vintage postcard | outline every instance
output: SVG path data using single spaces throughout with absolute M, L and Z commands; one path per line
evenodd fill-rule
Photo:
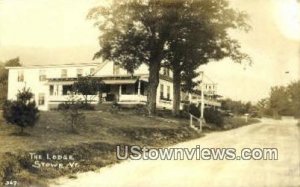
M 300 187 L 300 0 L 0 0 L 0 186 L 13 187 L 227 187 Z

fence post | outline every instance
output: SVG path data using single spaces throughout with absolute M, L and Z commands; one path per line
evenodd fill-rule
M 191 113 L 190 115 L 190 127 L 192 127 L 192 125 L 193 119 Z
M 200 127 L 199 131 L 202 132 L 202 127 L 203 123 L 202 118 L 199 119 Z

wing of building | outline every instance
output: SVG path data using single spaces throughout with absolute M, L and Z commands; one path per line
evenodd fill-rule
M 34 98 L 40 110 L 48 110 L 56 108 L 61 103 L 68 101 L 70 92 L 71 92 L 73 83 L 81 76 L 90 76 L 95 79 L 99 79 L 105 84 L 105 88 L 102 92 L 101 96 L 91 96 L 93 105 L 101 102 L 111 102 L 115 101 L 122 105 L 127 105 L 146 104 L 147 100 L 148 79 L 149 75 L 148 67 L 143 64 L 132 75 L 113 62 L 100 62 L 98 63 L 70 64 L 58 65 L 35 65 L 16 67 L 6 67 L 9 71 L 8 84 L 8 94 L 7 99 L 12 100 L 16 99 L 16 95 L 18 91 L 25 87 L 30 89 L 30 91 L 34 93 Z M 172 71 L 162 67 L 160 74 L 159 85 L 157 91 L 157 107 L 160 108 L 171 109 L 172 107 L 173 94 Z M 205 84 L 204 88 L 205 98 L 205 104 L 211 106 L 217 107 L 221 104 L 217 101 L 216 88 L 216 84 L 209 82 L 201 82 Z M 191 102 L 198 104 L 201 102 L 201 89 L 192 93 L 182 93 L 182 103 Z

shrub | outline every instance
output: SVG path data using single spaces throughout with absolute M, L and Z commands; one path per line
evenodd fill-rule
M 219 111 L 212 108 L 205 108 L 204 113 L 204 117 L 207 123 L 210 123 L 215 124 L 219 126 L 222 126 L 224 123 L 224 119 L 223 115 Z
M 76 102 L 78 109 L 83 110 L 95 110 L 95 106 L 91 104 L 82 102 L 78 102 L 77 104 Z M 66 110 L 71 108 L 69 107 L 73 104 L 71 102 L 67 101 L 68 102 L 61 103 L 59 104 L 57 109 L 60 110 Z
M 33 95 L 29 90 L 29 89 L 24 88 L 23 90 L 18 92 L 16 101 L 6 101 L 3 106 L 3 116 L 7 123 L 19 126 L 21 129 L 20 134 L 23 134 L 24 130 L 24 128 L 34 126 L 37 121 L 39 117 L 39 112 L 36 106 L 36 102 L 32 100 L 33 96 Z
M 139 104 L 137 104 L 134 108 L 136 114 L 141 115 L 145 115 L 143 116 L 148 115 L 149 115 L 149 109 L 147 105 Z
M 121 106 L 116 102 L 118 101 L 113 101 L 113 102 L 109 111 L 111 112 L 109 113 L 116 114 L 121 110 Z
M 224 116 L 219 111 L 212 108 L 205 108 L 204 113 L 204 117 L 207 123 L 210 123 L 215 124 L 219 126 L 222 126 L 224 122 Z M 196 117 L 200 118 L 201 113 L 199 108 L 194 104 L 185 104 L 182 111 L 181 116 L 185 118 L 189 118 L 189 114 L 191 114 L 195 116 Z
M 76 133 L 78 133 L 78 128 L 83 124 L 85 120 L 85 116 L 84 113 L 81 112 L 82 108 L 82 106 L 86 106 L 85 107 L 88 105 L 83 104 L 80 99 L 76 98 L 76 96 L 72 94 L 69 97 L 68 101 L 64 103 L 59 105 L 60 110 L 61 110 L 63 115 L 66 122 L 71 128 L 71 132 Z
M 196 117 L 200 117 L 200 111 L 198 107 L 194 104 L 184 104 L 180 116 L 184 118 L 189 118 L 189 114 L 191 114 L 195 116 Z
M 199 118 L 200 116 L 200 111 L 198 107 L 194 104 L 190 104 L 189 107 L 189 113 L 193 115 L 194 115 L 194 116 Z

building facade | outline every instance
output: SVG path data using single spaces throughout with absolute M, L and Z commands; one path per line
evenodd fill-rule
M 123 69 L 118 65 L 111 62 L 104 62 L 100 63 L 52 65 L 33 65 L 17 67 L 6 67 L 9 71 L 8 82 L 8 94 L 7 99 L 14 100 L 19 90 L 23 89 L 24 87 L 29 88 L 32 93 L 34 93 L 34 98 L 40 110 L 45 110 L 45 111 L 56 108 L 59 104 L 69 100 L 73 83 L 78 80 L 78 77 L 85 76 L 90 76 L 95 79 L 99 79 L 105 85 L 101 95 L 93 95 L 89 96 L 92 103 L 96 104 L 100 102 L 111 102 L 115 101 L 122 105 L 146 104 L 147 100 L 148 84 L 149 71 L 147 66 L 143 64 L 132 74 Z M 159 85 L 157 91 L 157 107 L 160 108 L 171 109 L 172 107 L 173 96 L 172 71 L 162 67 L 160 74 Z M 182 101 L 188 100 L 190 102 L 197 103 L 201 102 L 200 94 L 196 92 L 191 94 L 182 93 Z M 220 105 L 213 96 L 216 88 L 210 88 L 214 90 L 211 95 L 207 94 L 204 96 L 208 99 L 204 101 L 207 105 L 216 106 Z M 207 89 L 204 93 L 209 93 Z

